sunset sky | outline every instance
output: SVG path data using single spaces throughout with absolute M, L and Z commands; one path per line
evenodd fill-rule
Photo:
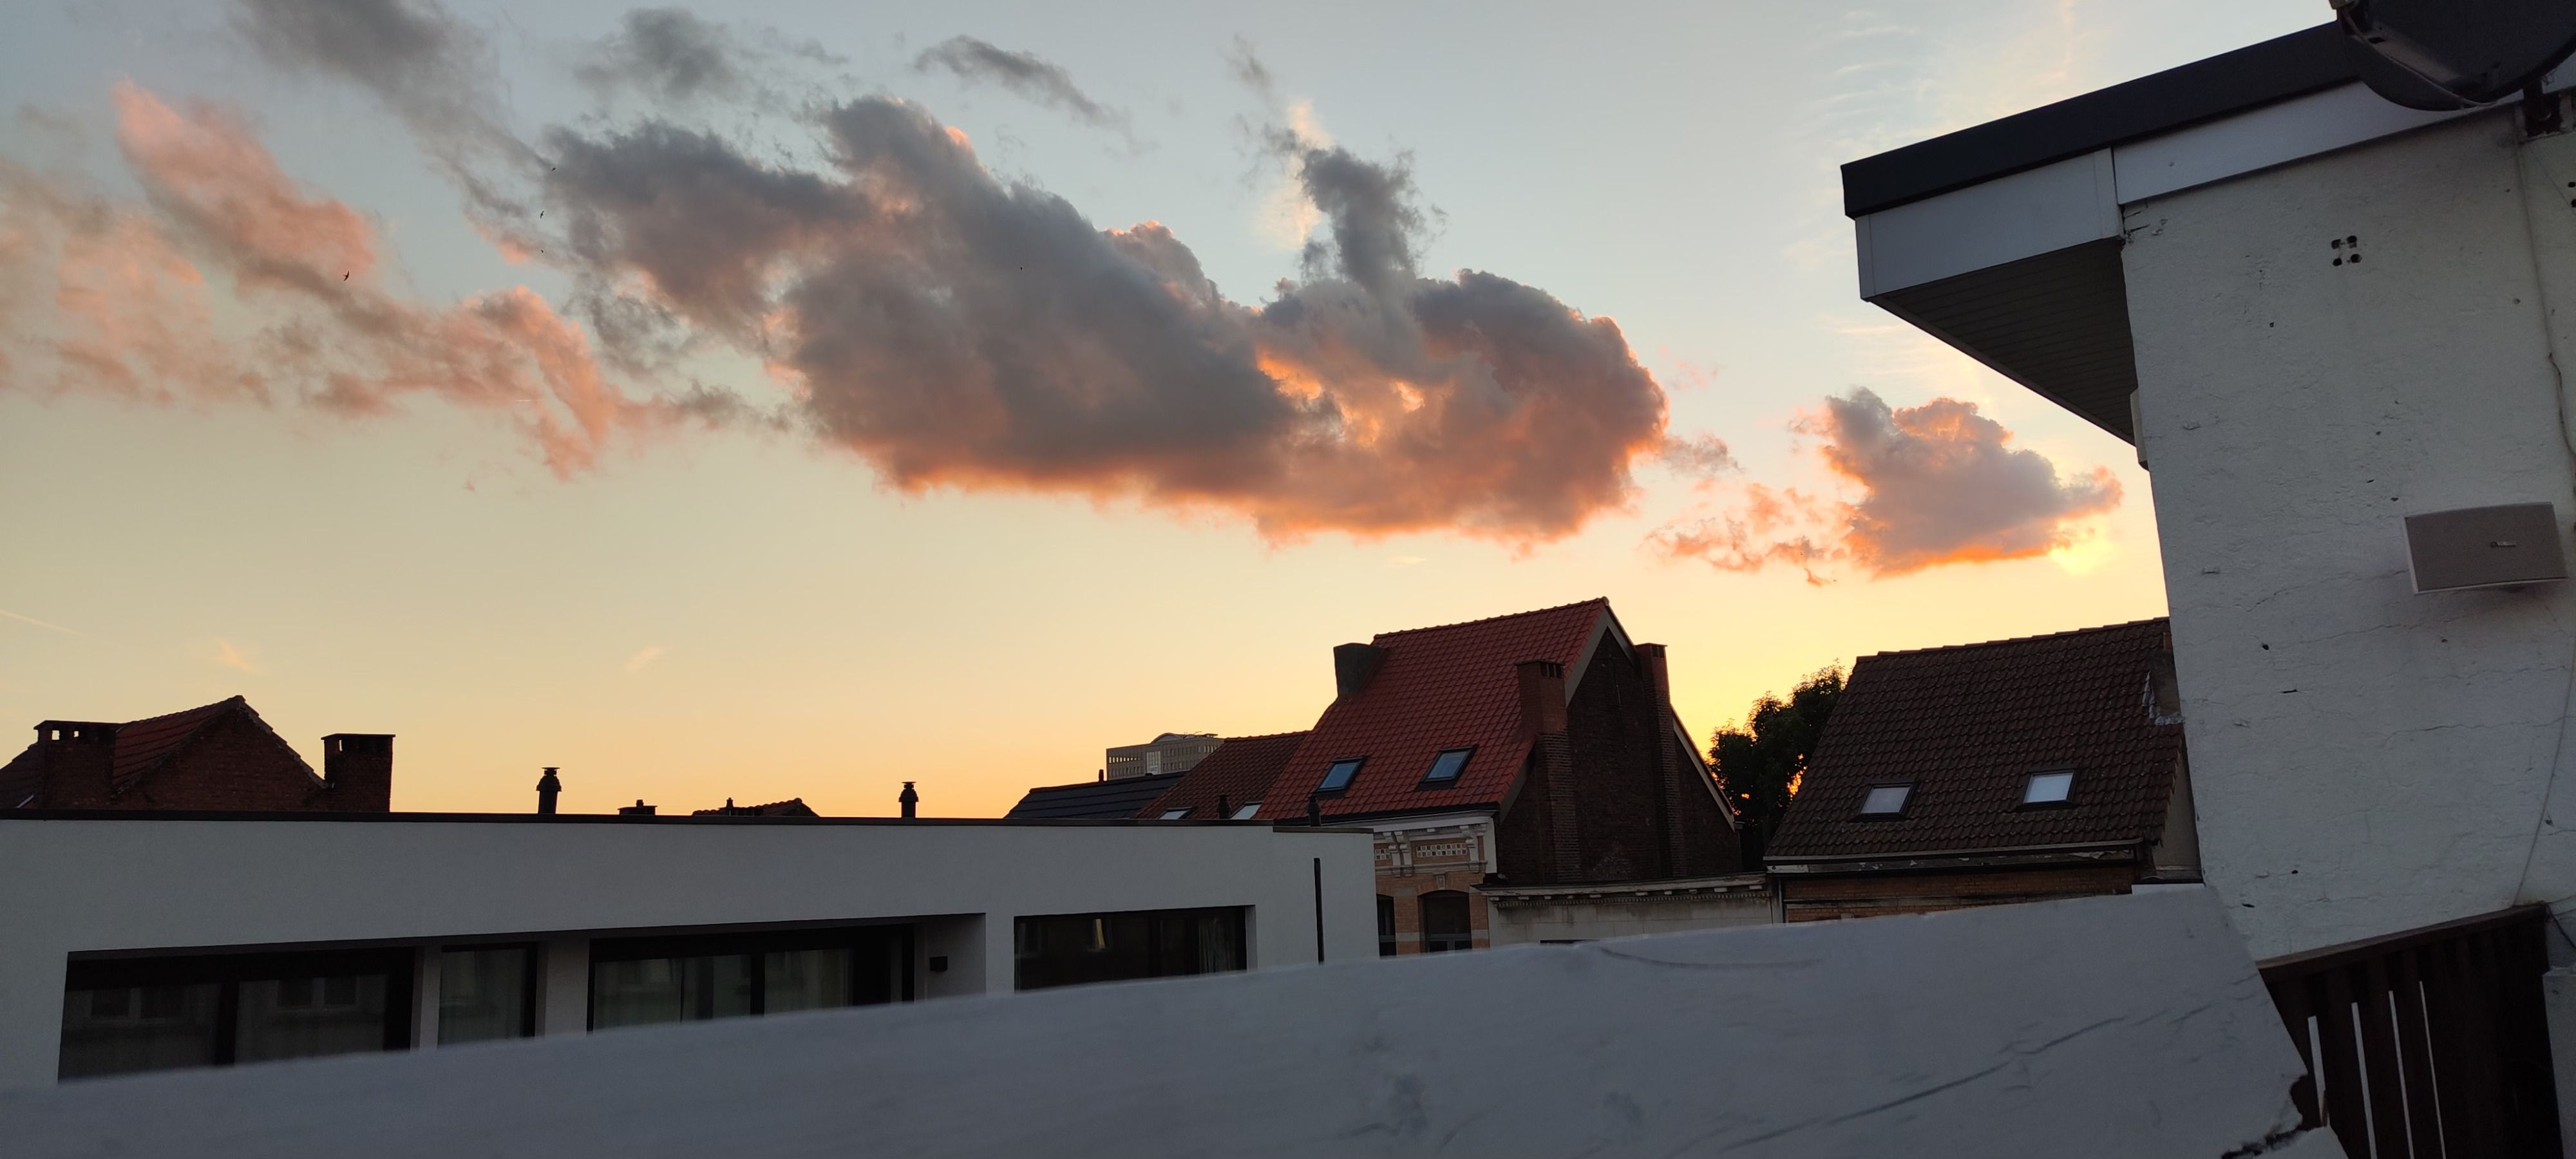
M 668 811 L 800 796 L 824 813 L 883 814 L 912 779 L 930 816 L 997 815 L 1030 786 L 1091 778 L 1105 748 L 1169 732 L 1304 729 L 1329 699 L 1334 643 L 1606 595 L 1633 636 L 1668 643 L 1678 709 L 1702 735 L 1804 672 L 1866 653 L 2089 626 L 2163 612 L 2147 484 L 2129 448 L 1857 300 L 1839 163 L 2327 20 L 2322 0 L 1669 6 L 1303 6 L 768 3 L 640 11 L 618 4 L 261 0 L 190 5 L 49 2 L 14 7 L 0 66 L 0 723 L 135 718 L 242 694 L 315 764 L 326 732 L 396 733 L 396 809 L 524 811 L 541 765 L 562 766 L 568 812 L 648 800 Z

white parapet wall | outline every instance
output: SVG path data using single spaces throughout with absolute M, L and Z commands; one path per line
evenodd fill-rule
M 1371 835 L 1364 831 L 1244 823 L 878 822 L 443 815 L 327 815 L 295 820 L 163 819 L 141 814 L 113 819 L 0 819 L 0 1049 L 0 1090 L 54 1084 L 63 1030 L 66 965 L 77 955 L 433 945 L 449 940 L 517 936 L 546 946 L 537 1026 L 541 1035 L 583 1031 L 590 937 L 734 930 L 904 919 L 916 928 L 922 997 L 1012 990 L 1015 919 L 1022 916 L 1241 907 L 1253 969 L 1376 956 Z
M 2251 961 L 2205 889 L 1875 919 L 1405 958 L 455 1048 L 92 1081 L 0 1095 L 11 1156 L 471 1156 L 1056 1157 L 1626 1156 L 2329 1157 L 2343 1154 L 2326 1130 L 2300 1131 L 2289 1091 L 2302 1069 Z

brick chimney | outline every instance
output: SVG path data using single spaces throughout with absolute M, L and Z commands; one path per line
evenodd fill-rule
M 325 800 L 331 811 L 364 812 L 389 812 L 393 735 L 338 733 L 324 737 L 324 780 L 331 793 Z
M 1665 646 L 1658 643 L 1639 643 L 1634 646 L 1643 674 L 1660 698 L 1669 701 L 1670 689 Z
M 1365 643 L 1345 643 L 1335 647 L 1334 653 L 1337 699 L 1350 696 L 1364 686 L 1386 655 L 1387 649 Z
M 562 788 L 558 773 L 558 767 L 543 767 L 541 778 L 536 787 L 538 798 L 537 813 L 541 815 L 554 815 L 557 811 L 558 798 Z
M 50 808 L 103 808 L 112 802 L 110 777 L 116 724 L 101 722 L 49 720 L 36 725 L 42 781 L 32 806 Z M 0 809 L 18 806 L 18 801 L 0 802 Z
M 1524 737 L 1563 733 L 1568 729 L 1563 665 L 1553 660 L 1524 660 L 1516 665 L 1518 678 L 1521 733 Z
M 898 799 L 901 817 L 908 820 L 915 819 L 919 797 L 913 781 L 905 781 Z

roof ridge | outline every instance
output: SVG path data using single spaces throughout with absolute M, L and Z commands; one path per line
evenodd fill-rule
M 1912 649 L 1882 651 L 1866 654 L 1858 659 L 1878 657 L 1909 656 L 2054 640 L 2097 633 L 2106 633 L 2160 623 L 2170 624 L 2168 615 L 2102 625 L 2030 635 Z
M 207 704 L 117 723 L 116 727 L 120 729 L 140 725 L 146 725 L 192 714 L 217 710 L 236 704 L 247 708 L 246 698 L 239 693 L 229 697 Z
M 1239 741 L 1274 740 L 1289 737 L 1302 737 L 1312 729 L 1301 729 L 1275 733 L 1228 737 L 1220 737 L 1221 740 L 1229 743 Z
M 1600 596 L 1559 605 L 1456 622 L 1380 632 L 1373 639 L 1495 623 L 1501 621 L 1560 612 L 1597 604 L 1606 610 L 1609 597 Z

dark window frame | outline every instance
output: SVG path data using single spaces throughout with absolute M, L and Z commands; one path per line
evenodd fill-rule
M 1855 820 L 1876 822 L 1902 820 L 1909 814 L 1915 801 L 1916 782 L 1903 781 L 1899 782 L 1878 782 L 1866 786 L 1854 816 Z M 1904 789 L 1904 794 L 1896 810 L 1876 812 L 1868 811 L 1867 806 L 1869 799 L 1877 790 L 1891 788 Z
M 1398 940 L 1396 930 L 1396 899 L 1390 895 L 1378 894 L 1376 898 L 1376 911 L 1378 926 L 1379 957 L 1396 956 Z
M 73 958 L 67 961 L 63 992 L 67 1005 L 75 991 L 203 985 L 217 986 L 212 1055 L 207 1067 L 238 1066 L 241 985 L 252 982 L 381 974 L 386 977 L 383 1052 L 404 1051 L 415 1045 L 416 947 L 400 947 L 251 952 L 235 954 L 124 955 L 102 958 Z M 187 1066 L 115 1073 L 130 1074 L 203 1067 Z M 62 1043 L 57 1040 L 58 1078 Z M 112 1075 L 84 1075 L 70 1081 Z
M 901 1004 L 916 1000 L 914 960 L 918 953 L 917 932 L 911 923 L 876 922 L 818 928 L 697 934 L 673 933 L 593 940 L 590 944 L 585 1030 L 595 1030 L 599 1003 L 598 966 L 622 962 L 705 957 L 748 956 L 751 960 L 749 1017 L 766 1017 L 767 979 L 761 958 L 767 954 L 822 949 L 850 949 L 851 991 L 856 996 L 863 952 L 873 945 L 867 931 L 894 931 L 893 950 L 901 966 L 894 973 L 894 996 L 883 1002 L 858 1002 L 856 1006 Z
M 1359 756 L 1334 758 L 1328 765 L 1327 771 L 1315 792 L 1319 796 L 1345 793 L 1356 780 L 1370 758 L 1366 755 Z M 1337 786 L 1332 783 L 1335 771 L 1346 765 L 1350 766 L 1350 771 Z
M 1459 783 L 1465 770 L 1471 763 L 1478 746 L 1472 744 L 1439 750 L 1416 788 L 1450 787 Z M 1435 776 L 1442 760 L 1453 754 L 1461 754 L 1457 768 L 1446 777 Z

